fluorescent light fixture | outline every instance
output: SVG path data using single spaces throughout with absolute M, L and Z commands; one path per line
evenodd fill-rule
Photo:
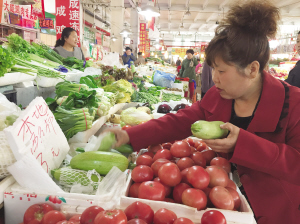
M 146 6 L 141 7 L 141 11 L 138 13 L 146 17 L 147 18 L 152 17 L 156 17 L 160 16 L 160 13 L 156 7 L 154 7 L 154 2 L 151 1 L 153 0 L 149 0 Z

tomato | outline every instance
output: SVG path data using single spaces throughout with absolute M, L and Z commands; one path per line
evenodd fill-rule
M 94 221 L 94 224 L 127 224 L 127 218 L 125 214 L 122 210 L 116 209 L 112 210 L 101 211 L 98 215 L 97 215 Z
M 225 188 L 221 186 L 217 186 L 213 188 L 212 187 L 211 193 L 210 191 L 209 197 L 214 206 L 217 208 L 231 210 L 233 210 L 234 206 L 234 201 L 232 196 L 229 191 Z
M 162 184 L 165 188 L 166 193 L 165 197 L 167 197 L 171 194 L 172 190 L 172 188 L 168 186 L 163 184 L 164 183 L 161 183 L 161 181 L 159 177 L 157 177 L 152 181 L 158 182 Z
M 75 224 L 80 224 L 81 214 L 76 215 L 72 216 L 69 220 L 69 222 L 73 222 Z
M 92 206 L 87 208 L 86 208 L 83 212 L 81 216 L 80 223 L 81 224 L 93 224 L 96 217 L 100 212 L 104 211 L 105 210 L 101 207 L 97 206 Z
M 209 194 L 211 190 L 212 189 L 208 187 L 202 191 L 206 194 L 207 198 L 207 207 L 212 208 L 216 207 L 212 204 L 212 203 L 209 197 Z
M 128 224 L 147 224 L 144 220 L 140 219 L 138 219 L 134 218 L 136 219 L 131 219 L 131 220 L 126 223 Z
M 173 224 L 174 222 L 177 218 L 176 214 L 174 212 L 164 208 L 159 209 L 155 214 L 154 217 L 154 223 L 157 224 Z
M 173 190 L 173 197 L 175 202 L 178 203 L 182 203 L 182 193 L 187 189 L 191 188 L 191 186 L 185 183 L 181 183 L 177 185 L 176 185 Z
M 141 184 L 142 183 L 135 183 L 133 184 L 132 184 L 129 190 L 129 197 L 139 198 L 138 197 L 138 191 Z
M 162 144 L 163 149 L 167 149 L 170 150 L 170 149 L 172 145 L 172 144 L 168 142 L 169 143 L 166 143 Z
M 32 205 L 26 210 L 23 218 L 23 222 L 24 224 L 28 224 L 30 222 L 34 220 L 37 221 L 34 223 L 41 223 L 43 216 L 50 211 L 54 210 L 53 209 L 53 207 L 48 204 L 36 204 Z
M 132 170 L 132 175 L 131 173 L 132 179 L 133 181 L 139 183 L 152 180 L 153 178 L 153 171 L 149 166 L 141 165 L 136 167 Z
M 187 168 L 181 171 L 182 180 L 180 181 L 183 183 L 190 184 L 187 179 L 187 175 L 188 171 L 189 168 Z
M 159 145 L 151 145 L 148 147 L 148 151 L 153 153 L 154 155 L 158 150 L 163 149 L 161 144 L 157 144 Z
M 179 142 L 175 142 L 171 147 L 170 151 L 173 156 L 179 158 L 187 157 L 191 155 L 191 151 L 190 147 L 188 143 L 183 141 L 177 141 Z
M 216 157 L 212 159 L 210 163 L 211 167 L 213 165 L 218 166 L 222 168 L 228 173 L 230 173 L 231 169 L 231 165 L 229 161 L 227 159 L 220 157 Z
M 161 166 L 165 164 L 171 162 L 165 159 L 159 159 L 155 161 L 151 166 L 152 170 L 153 170 L 154 176 L 158 176 L 158 172 Z
M 175 203 L 176 202 L 172 199 L 170 198 L 165 198 L 164 201 L 167 202 L 171 203 Z
M 122 127 L 122 130 L 126 130 L 132 127 L 130 126 L 132 125 L 126 125 Z
M 233 188 L 231 189 L 236 190 L 236 184 L 230 179 L 228 179 L 228 183 L 226 187 Z
M 193 224 L 195 223 L 191 221 L 191 220 L 187 218 L 182 217 L 177 219 L 176 219 L 174 223 L 172 224 Z
M 225 217 L 220 211 L 214 210 L 209 210 L 204 213 L 201 219 L 201 224 L 227 224 Z
M 241 203 L 241 200 L 239 195 L 237 191 L 229 187 L 226 187 L 226 188 L 229 192 L 233 198 L 234 202 L 234 209 L 238 211 L 239 211 Z
M 62 221 L 60 221 L 55 224 L 76 224 L 80 222 L 76 222 L 64 220 Z
M 146 152 L 141 155 L 147 155 L 151 157 L 152 159 L 154 157 L 154 153 L 150 152 Z
M 210 178 L 209 174 L 203 167 L 199 166 L 193 166 L 189 168 L 187 175 L 187 179 L 190 184 L 195 188 L 203 190 L 204 189 L 208 186 L 210 182 Z
M 206 169 L 210 177 L 210 180 L 209 187 L 212 188 L 216 186 L 219 186 L 226 187 L 228 183 L 229 177 L 228 179 L 228 175 L 225 170 L 217 166 L 208 166 Z
M 161 149 L 157 151 L 153 158 L 153 161 L 156 161 L 158 159 L 164 159 L 171 160 L 173 157 L 170 151 L 171 150 L 165 149 Z
M 177 161 L 177 165 L 178 167 L 181 171 L 185 169 L 193 166 L 194 165 L 195 165 L 194 161 L 189 157 L 184 157 Z
M 167 163 L 163 165 L 162 165 L 159 170 L 158 173 L 161 183 L 171 187 L 175 186 L 181 182 L 181 173 L 177 165 L 173 163 Z
M 199 143 L 196 148 L 198 152 L 199 151 L 200 152 L 207 149 L 208 148 L 205 142 L 201 141 L 199 141 Z
M 210 161 L 215 157 L 217 156 L 215 152 L 213 150 L 207 149 L 202 151 L 201 152 L 206 162 L 207 167 L 208 166 L 210 165 Z
M 182 141 L 186 141 L 190 146 L 194 147 L 195 145 L 194 140 L 191 138 L 187 138 L 184 140 Z
M 191 188 L 187 188 L 182 194 L 182 200 L 183 204 L 192 207 L 197 208 L 197 210 L 200 210 L 205 208 L 207 204 L 207 197 L 204 192 L 198 189 Z
M 153 161 L 152 157 L 148 155 L 142 154 L 144 155 L 141 155 L 137 158 L 136 163 L 137 166 L 141 165 L 145 165 L 150 167 L 152 165 Z
M 163 201 L 165 197 L 166 191 L 165 193 L 165 188 L 161 183 L 152 181 L 148 181 L 142 183 L 139 188 L 138 198 L 153 200 L 159 201 Z
M 209 197 L 209 194 L 211 190 L 212 189 L 208 187 L 204 189 L 203 188 L 203 192 L 207 195 L 205 196 Z
M 129 220 L 137 218 L 140 219 L 144 220 L 147 224 L 152 224 L 154 216 L 154 212 L 149 205 L 146 204 L 138 201 L 136 201 L 127 207 L 124 211 L 128 219 Z
M 42 224 L 55 224 L 60 221 L 66 220 L 66 218 L 64 214 L 58 211 L 54 210 L 47 212 L 44 216 L 42 220 Z
M 193 153 L 190 157 L 193 161 L 194 161 L 195 165 L 200 166 L 204 168 L 206 167 L 206 161 L 202 153 L 198 152 Z
M 191 150 L 191 153 L 197 152 L 197 149 L 194 147 L 190 146 Z

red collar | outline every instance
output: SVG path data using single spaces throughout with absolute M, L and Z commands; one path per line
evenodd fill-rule
M 263 88 L 261 98 L 256 111 L 254 117 L 249 126 L 247 131 L 254 133 L 255 132 L 274 132 L 280 117 L 285 97 L 285 92 L 284 87 L 281 82 L 268 73 L 263 71 Z M 229 100 L 221 98 L 219 93 L 216 91 L 216 87 L 214 85 L 209 91 L 201 102 L 201 106 L 211 114 L 206 118 L 209 121 L 220 120 L 224 122 L 229 122 L 231 116 L 231 112 L 232 100 Z

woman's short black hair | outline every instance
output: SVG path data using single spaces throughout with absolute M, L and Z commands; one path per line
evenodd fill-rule
M 186 52 L 186 54 L 191 53 L 193 56 L 194 54 L 194 50 L 192 49 L 188 49 Z
M 63 29 L 61 36 L 61 38 L 56 41 L 55 47 L 62 46 L 64 46 L 65 42 L 65 39 L 69 38 L 70 34 L 74 31 L 76 32 L 76 30 L 70 27 L 67 27 Z

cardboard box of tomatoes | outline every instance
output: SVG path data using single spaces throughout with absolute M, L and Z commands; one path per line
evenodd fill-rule
M 230 163 L 226 160 L 218 156 L 198 139 L 193 138 L 181 141 L 148 147 L 148 151 L 144 154 L 140 153 L 136 161 L 137 165 L 133 170 L 128 179 L 126 193 L 120 198 L 120 208 L 124 209 L 135 201 L 139 201 L 149 205 L 155 212 L 163 207 L 164 208 L 174 211 L 178 217 L 183 217 L 191 219 L 194 223 L 199 224 L 204 213 L 209 210 L 216 210 L 222 212 L 226 218 L 227 223 L 251 224 L 255 223 L 254 215 L 249 204 L 236 185 L 230 178 Z M 213 175 L 217 175 L 223 178 L 217 178 Z M 237 197 L 239 202 L 236 202 Z

